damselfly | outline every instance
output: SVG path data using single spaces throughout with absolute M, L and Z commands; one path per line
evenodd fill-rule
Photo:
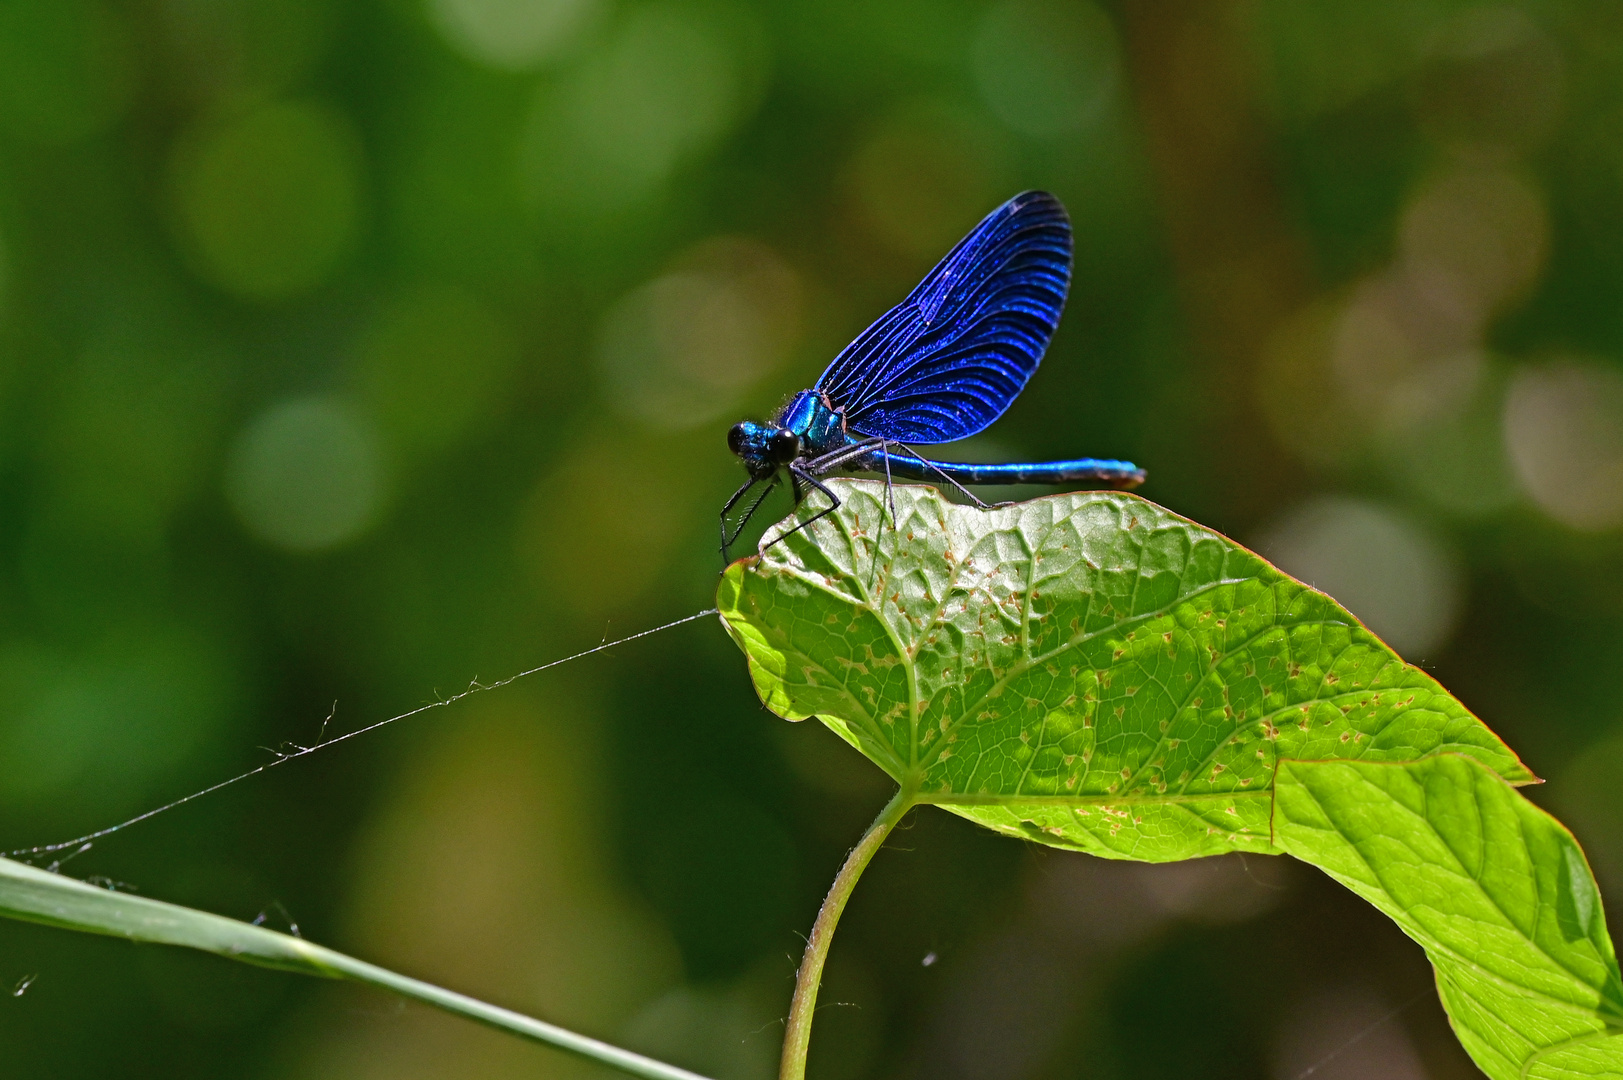
M 795 395 L 770 424 L 743 420 L 729 430 L 728 445 L 748 469 L 749 479 L 725 504 L 721 514 L 722 558 L 766 496 L 786 473 L 797 505 L 810 488 L 821 492 L 831 504 L 789 531 L 804 528 L 836 509 L 840 500 L 819 478 L 835 469 L 874 472 L 913 480 L 946 480 L 983 506 L 963 485 L 1095 481 L 1123 489 L 1139 485 L 1146 473 L 1128 461 L 1087 458 L 1037 463 L 974 464 L 938 461 L 923 457 L 911 447 L 959 440 L 982 431 L 1002 414 L 1035 372 L 1059 319 L 1069 287 L 1072 247 L 1070 221 L 1060 200 L 1044 191 L 1019 193 L 985 218 L 897 305 L 846 346 L 812 387 Z M 727 516 L 755 484 L 767 484 L 730 531 Z

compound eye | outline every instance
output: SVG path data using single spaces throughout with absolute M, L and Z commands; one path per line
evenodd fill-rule
M 769 450 L 774 460 L 785 463 L 792 461 L 797 457 L 800 451 L 800 439 L 798 435 L 787 429 L 780 429 L 771 437 Z
M 747 431 L 745 423 L 741 422 L 732 426 L 727 435 L 727 442 L 730 450 L 736 455 L 742 455 L 746 443 Z

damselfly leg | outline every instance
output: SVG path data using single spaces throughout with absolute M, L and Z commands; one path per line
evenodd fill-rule
M 787 467 L 794 480 L 815 488 L 829 498 L 831 505 L 796 525 L 771 541 L 765 548 L 774 546 L 795 533 L 804 529 L 832 513 L 842 505 L 841 501 L 830 488 L 814 477 L 801 466 L 797 464 Z
M 904 451 L 944 479 L 973 502 L 979 509 L 990 509 L 991 507 L 979 498 L 933 462 L 919 454 L 910 447 L 898 442 L 892 444 Z M 887 477 L 889 463 L 887 457 Z
M 891 472 L 889 454 L 884 454 L 885 470 L 886 500 L 889 512 L 893 533 L 897 527 L 897 519 L 894 502 L 894 487 Z
M 728 562 L 728 550 L 747 526 L 749 522 L 767 497 L 779 482 L 779 477 L 774 475 L 742 515 L 737 525 L 729 535 L 727 524 L 727 515 L 745 494 L 760 481 L 753 478 L 736 491 L 723 507 L 720 517 L 721 549 L 724 565 Z

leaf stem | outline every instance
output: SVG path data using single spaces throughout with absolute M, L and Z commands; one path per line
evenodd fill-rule
M 915 793 L 909 784 L 899 790 L 871 824 L 858 844 L 849 853 L 822 904 L 809 937 L 798 972 L 787 1024 L 779 1080 L 804 1080 L 812 1022 L 823 970 L 836 926 L 857 881 L 892 829 L 915 803 Z

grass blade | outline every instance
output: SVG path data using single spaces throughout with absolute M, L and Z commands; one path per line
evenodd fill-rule
M 125 938 L 132 941 L 193 948 L 261 966 L 327 978 L 347 979 L 385 989 L 501 1030 L 584 1057 L 645 1080 L 705 1080 L 698 1075 L 533 1018 L 402 975 L 290 935 L 183 906 L 109 890 L 0 857 L 0 915 L 73 930 Z

